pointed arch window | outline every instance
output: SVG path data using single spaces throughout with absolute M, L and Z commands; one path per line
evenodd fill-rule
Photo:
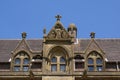
M 92 58 L 88 58 L 88 64 L 94 64 L 94 62 Z
M 96 64 L 102 64 L 102 59 L 101 58 L 97 58 L 96 60 Z
M 27 53 L 23 52 L 19 52 L 14 58 L 13 71 L 28 71 L 29 69 L 30 59 Z
M 16 58 L 15 60 L 15 64 L 20 64 L 21 62 L 20 58 Z
M 55 57 L 54 56 L 51 60 L 51 62 L 57 63 L 55 62 L 57 62 L 57 58 Z
M 94 51 L 90 53 L 87 59 L 88 71 L 102 71 L 103 69 L 103 59 L 100 54 Z
M 30 61 L 28 58 L 24 58 L 23 60 L 23 64 L 29 64 L 29 60 Z
M 61 57 L 60 60 L 61 64 L 63 62 L 65 62 L 65 58 L 63 57 Z

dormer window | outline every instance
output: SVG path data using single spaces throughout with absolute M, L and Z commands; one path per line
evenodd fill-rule
M 103 59 L 100 54 L 94 51 L 90 53 L 87 59 L 88 71 L 102 71 L 103 69 Z
M 28 71 L 29 69 L 30 59 L 27 53 L 23 52 L 21 52 L 17 54 L 14 59 L 14 64 L 13 71 Z

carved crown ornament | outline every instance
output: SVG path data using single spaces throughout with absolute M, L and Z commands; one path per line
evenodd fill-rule
M 55 28 L 53 28 L 50 32 L 47 37 L 49 39 L 68 39 L 69 38 L 69 34 L 63 29 L 59 26 L 55 26 Z
M 60 21 L 61 16 L 57 15 L 57 17 L 56 15 L 57 21 L 51 30 L 48 34 L 47 36 L 46 34 L 46 39 L 49 40 L 70 40 L 71 38 L 71 37 L 64 27 L 63 26 L 61 22 Z

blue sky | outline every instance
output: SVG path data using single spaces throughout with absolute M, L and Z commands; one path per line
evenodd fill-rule
M 77 37 L 80 38 L 89 38 L 89 33 L 91 32 L 95 32 L 96 34 L 96 38 L 120 38 L 120 0 L 0 0 L 0 39 L 21 39 L 21 33 L 23 32 L 27 32 L 28 36 L 27 37 L 28 39 L 35 38 L 42 38 L 43 36 L 43 28 L 46 27 L 47 29 L 47 33 L 53 27 L 56 21 L 55 17 L 58 13 L 59 14 L 62 16 L 61 21 L 65 28 L 68 29 L 66 28 L 70 25 L 69 24 L 73 23 L 77 26 L 78 30 Z

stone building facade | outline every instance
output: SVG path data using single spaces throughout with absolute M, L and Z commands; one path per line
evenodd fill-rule
M 77 36 L 77 28 L 74 24 L 70 24 L 67 30 L 65 29 L 63 25 L 60 21 L 61 16 L 58 15 L 56 16 L 57 20 L 55 24 L 49 32 L 50 33 L 46 33 L 46 29 L 43 30 L 44 36 L 43 34 L 43 39 L 26 39 L 27 34 L 24 31 L 22 34 L 22 39 L 10 40 L 0 40 L 0 80 L 94 80 L 120 80 L 120 39 L 97 39 L 95 38 L 95 34 L 93 31 L 90 35 L 90 39 L 78 39 Z

